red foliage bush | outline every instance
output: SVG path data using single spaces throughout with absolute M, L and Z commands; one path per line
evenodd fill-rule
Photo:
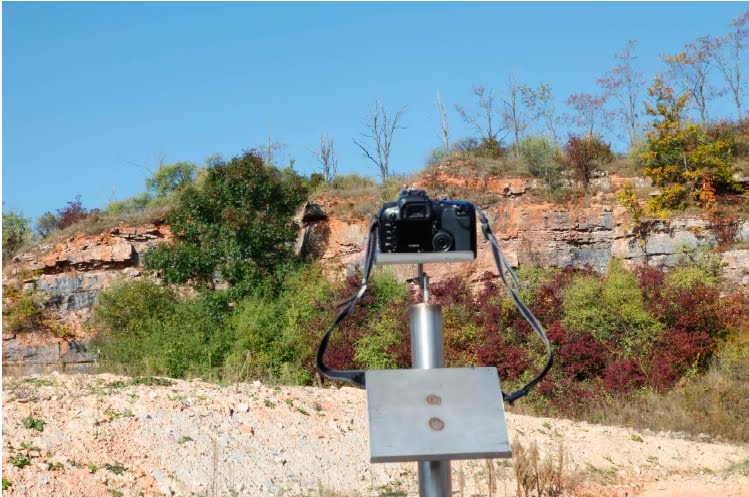
M 431 285 L 429 289 L 430 297 L 430 302 L 439 304 L 444 306 L 449 305 L 468 305 L 473 299 L 472 292 L 468 287 L 464 279 L 454 276 Z M 418 298 L 421 303 L 421 295 L 419 294 Z
M 59 229 L 63 229 L 84 219 L 88 216 L 88 212 L 86 208 L 83 207 L 80 194 L 72 201 L 68 201 L 66 207 L 57 210 L 56 221 L 56 227 Z
M 561 347 L 559 348 L 558 359 L 560 367 L 567 373 L 571 374 L 579 381 L 597 377 L 603 371 L 610 359 L 611 354 L 604 343 L 595 340 L 592 334 L 588 332 L 568 334 L 561 343 Z
M 626 393 L 643 387 L 646 383 L 646 379 L 639 364 L 633 359 L 625 359 L 611 363 L 607 366 L 603 372 L 602 377 L 602 384 L 605 389 L 611 392 L 618 393 Z
M 526 369 L 530 368 L 531 362 L 528 356 L 528 352 L 527 348 L 521 348 L 512 344 L 500 333 L 493 331 L 485 332 L 481 337 L 480 344 L 476 349 L 476 362 L 479 367 L 496 367 L 502 380 L 513 380 L 519 378 Z
M 681 376 L 692 368 L 704 368 L 715 345 L 715 339 L 703 331 L 692 329 L 667 329 L 662 332 L 660 339 L 652 348 L 649 369 L 649 380 L 650 386 L 656 389 L 664 389 L 672 387 Z

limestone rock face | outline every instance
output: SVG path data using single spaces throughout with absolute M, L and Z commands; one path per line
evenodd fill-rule
M 646 262 L 671 266 L 678 262 L 681 247 L 715 246 L 716 240 L 706 220 L 695 217 L 650 222 L 640 240 L 633 236 L 627 211 L 616 204 L 611 193 L 628 180 L 640 187 L 648 186 L 648 180 L 603 174 L 593 179 L 600 193 L 565 205 L 530 201 L 527 194 L 541 186 L 539 180 L 530 178 L 455 178 L 437 172 L 411 186 L 425 189 L 452 187 L 491 194 L 492 205 L 484 209 L 509 263 L 514 267 L 535 263 L 545 267 L 586 266 L 603 271 L 613 257 L 635 264 Z M 66 340 L 48 337 L 39 343 L 30 343 L 27 336 L 3 335 L 3 371 L 20 372 L 28 363 L 33 373 L 49 369 L 84 368 L 92 363 L 84 345 L 86 338 L 83 327 L 99 294 L 119 278 L 142 278 L 141 257 L 151 246 L 173 239 L 166 226 L 150 224 L 142 226 L 121 226 L 96 235 L 77 234 L 55 243 L 39 245 L 32 251 L 19 255 L 4 269 L 3 285 L 12 283 L 27 292 L 40 291 L 63 325 L 73 332 L 74 338 Z M 301 207 L 295 220 L 301 227 L 296 249 L 304 257 L 318 261 L 331 276 L 339 277 L 354 273 L 361 264 L 366 244 L 368 221 L 361 212 L 375 210 L 379 207 L 372 196 L 355 198 L 322 197 Z M 491 252 L 479 229 L 477 259 L 470 263 L 426 266 L 433 282 L 455 275 L 477 285 L 486 272 L 497 274 Z M 726 278 L 746 288 L 749 283 L 749 249 L 727 250 L 721 254 Z M 736 241 L 749 241 L 749 221 L 741 220 L 738 226 Z M 402 280 L 412 277 L 413 266 L 392 266 Z
M 167 227 L 149 224 L 142 226 L 121 226 L 96 235 L 77 234 L 55 243 L 39 245 L 29 252 L 16 256 L 4 270 L 3 284 L 16 284 L 26 292 L 36 291 L 44 296 L 47 308 L 53 312 L 58 322 L 72 334 L 72 338 L 45 337 L 41 343 L 29 342 L 30 337 L 22 335 L 3 335 L 3 371 L 12 374 L 30 374 L 53 370 L 85 369 L 93 364 L 93 355 L 87 352 L 80 342 L 85 340 L 83 325 L 88 318 L 99 293 L 120 278 L 136 278 L 140 276 L 141 255 L 152 246 L 171 239 L 172 235 Z
M 618 258 L 632 264 L 647 262 L 658 265 L 672 266 L 677 263 L 683 248 L 713 247 L 717 244 L 706 220 L 696 217 L 651 222 L 647 227 L 644 239 L 636 239 L 630 230 L 628 215 L 625 209 L 611 202 L 609 198 L 592 197 L 581 205 L 571 203 L 565 206 L 548 203 L 531 203 L 518 200 L 510 196 L 485 210 L 493 230 L 509 263 L 514 266 L 536 263 L 544 267 L 590 266 L 599 271 L 603 271 L 612 258 Z M 328 270 L 342 274 L 351 274 L 361 263 L 366 245 L 367 221 L 363 219 L 344 220 L 333 216 L 325 216 L 322 220 L 306 224 L 300 237 L 303 242 L 303 253 L 320 261 Z M 493 259 L 487 243 L 479 230 L 477 237 L 479 248 L 478 258 L 469 264 L 431 265 L 426 268 L 433 280 L 456 275 L 474 282 L 479 281 L 485 272 L 497 273 Z M 746 286 L 746 267 L 749 263 L 749 255 L 745 250 L 724 252 L 725 277 Z M 736 241 L 749 241 L 749 221 L 740 221 Z M 405 279 L 411 276 L 409 266 L 395 266 Z M 519 191 L 514 182 L 507 180 L 511 191 Z M 321 209 L 329 209 L 331 205 L 319 204 Z

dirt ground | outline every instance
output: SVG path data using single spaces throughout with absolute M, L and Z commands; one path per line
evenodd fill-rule
M 200 381 L 170 381 L 165 384 L 135 384 L 128 378 L 105 375 L 52 375 L 3 380 L 2 470 L 7 496 L 235 496 L 417 496 L 416 464 L 370 464 L 369 457 L 365 392 L 351 388 L 271 387 L 255 383 L 223 387 Z M 568 495 L 586 496 L 697 497 L 749 497 L 749 447 L 688 439 L 678 434 L 651 433 L 570 421 L 507 414 L 507 424 L 511 439 L 528 447 L 535 441 L 543 457 L 565 456 L 561 469 Z M 516 496 L 515 460 L 452 461 L 453 494 L 461 496 Z

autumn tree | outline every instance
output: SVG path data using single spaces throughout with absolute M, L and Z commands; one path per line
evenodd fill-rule
M 546 134 L 555 144 L 559 144 L 558 129 L 560 122 L 560 118 L 556 110 L 554 103 L 554 99 L 551 87 L 545 83 L 541 82 L 536 89 L 526 86 L 521 87 L 522 102 L 529 111 L 531 120 L 541 119 L 545 128 Z
M 387 180 L 390 174 L 390 156 L 392 148 L 392 141 L 396 131 L 405 128 L 398 123 L 407 107 L 402 107 L 392 115 L 382 103 L 380 99 L 376 99 L 374 105 L 370 106 L 370 112 L 364 123 L 365 127 L 361 140 L 353 139 L 354 143 L 362 150 L 364 157 L 373 162 L 380 172 L 382 181 Z
M 600 129 L 609 127 L 607 121 L 607 112 L 605 108 L 606 100 L 606 95 L 595 96 L 588 93 L 578 93 L 570 96 L 565 102 L 574 112 L 569 116 L 569 121 L 576 126 L 590 139 L 596 136 L 600 135 Z
M 688 94 L 699 113 L 702 124 L 706 124 L 708 117 L 708 102 L 719 95 L 719 91 L 710 83 L 708 78 L 713 67 L 714 55 L 718 47 L 716 41 L 709 36 L 699 36 L 695 43 L 689 43 L 685 45 L 684 50 L 675 55 L 662 55 L 661 60 L 667 64 L 671 78 L 681 86 L 683 92 Z
M 702 126 L 688 122 L 684 118 L 687 102 L 690 97 L 688 91 L 678 96 L 658 75 L 652 87 L 647 92 L 653 101 L 653 105 L 645 104 L 647 114 L 653 116 L 652 127 L 647 133 L 647 150 L 641 157 L 645 175 L 652 177 L 656 185 L 660 187 L 660 192 L 650 203 L 651 211 L 661 212 L 682 207 L 691 197 L 703 206 L 708 206 L 714 202 L 716 192 L 720 190 L 733 190 L 738 187 L 732 175 L 730 145 L 727 140 L 710 136 Z
M 312 152 L 321 167 L 321 174 L 324 181 L 330 183 L 337 173 L 338 164 L 333 137 L 331 137 L 326 133 L 320 135 L 320 142 L 319 149 Z
M 582 137 L 571 135 L 564 147 L 566 159 L 566 164 L 572 173 L 573 177 L 582 184 L 586 193 L 594 171 L 601 166 L 612 161 L 614 157 L 609 144 L 594 136 L 588 136 Z
M 505 127 L 511 130 L 514 136 L 514 153 L 516 158 L 521 158 L 521 144 L 522 136 L 527 126 L 523 112 L 522 101 L 522 91 L 523 85 L 518 80 L 517 75 L 513 73 L 507 80 L 505 88 L 505 94 L 503 98 L 503 118 Z
M 725 37 L 712 41 L 715 48 L 713 52 L 713 63 L 723 77 L 728 87 L 728 91 L 733 99 L 737 109 L 737 121 L 742 120 L 741 100 L 746 84 L 743 78 L 743 68 L 745 63 L 743 59 L 744 51 L 749 43 L 749 10 L 731 22 L 729 33 Z
M 612 98 L 619 104 L 619 108 L 615 111 L 615 115 L 621 120 L 625 127 L 630 147 L 636 143 L 639 133 L 640 116 L 638 110 L 641 100 L 640 96 L 645 86 L 645 79 L 637 64 L 637 59 L 635 52 L 637 45 L 637 40 L 629 40 L 621 51 L 614 54 L 616 64 L 599 79 L 597 83 L 607 97 Z

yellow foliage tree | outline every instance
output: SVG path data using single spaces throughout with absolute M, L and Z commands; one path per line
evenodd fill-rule
M 645 104 L 647 114 L 654 117 L 651 128 L 647 133 L 647 150 L 641 156 L 645 175 L 652 177 L 656 185 L 661 188 L 661 192 L 650 201 L 650 210 L 656 213 L 682 208 L 691 200 L 704 207 L 710 207 L 715 200 L 715 193 L 721 190 L 736 191 L 739 185 L 733 177 L 730 148 L 730 143 L 726 140 L 709 136 L 704 127 L 688 121 L 684 117 L 689 94 L 675 95 L 674 90 L 665 85 L 662 79 L 657 76 L 653 86 L 647 90 L 654 101 L 654 105 Z

